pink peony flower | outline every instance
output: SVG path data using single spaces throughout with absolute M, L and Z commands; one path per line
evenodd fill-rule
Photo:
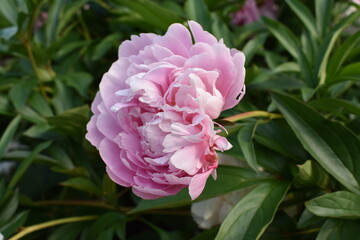
M 274 19 L 276 18 L 276 13 L 278 8 L 276 4 L 275 5 L 274 0 L 264 0 L 263 4 L 259 6 L 257 4 L 255 0 L 246 0 L 242 8 L 231 16 L 233 17 L 232 22 L 232 23 L 236 25 L 244 25 L 257 21 L 261 16 L 265 16 Z
M 103 76 L 99 90 L 92 105 L 93 116 L 87 126 L 88 133 L 86 137 L 98 150 L 107 167 L 107 172 L 113 181 L 125 187 L 132 187 L 135 194 L 144 199 L 152 199 L 175 194 L 185 187 L 189 187 L 189 193 L 192 199 L 197 198 L 202 191 L 210 174 L 215 175 L 218 162 L 217 152 L 231 149 L 231 144 L 214 129 L 214 121 L 221 112 L 236 105 L 244 94 L 245 60 L 243 53 L 235 49 L 228 49 L 221 40 L 217 41 L 215 37 L 202 29 L 198 23 L 189 21 L 191 31 L 179 24 L 172 24 L 164 36 L 152 34 L 140 34 L 122 43 L 119 48 L 119 58 Z

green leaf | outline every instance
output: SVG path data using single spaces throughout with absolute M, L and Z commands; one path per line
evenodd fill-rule
M 184 5 L 185 13 L 186 13 L 187 19 L 197 21 L 205 30 L 210 31 L 211 27 L 211 24 L 212 20 L 208 9 L 206 4 L 205 4 L 204 0 L 187 0 Z
M 81 11 L 81 7 L 83 7 L 85 3 L 86 3 L 90 0 L 80 0 L 76 1 L 68 1 L 68 3 L 64 6 L 64 10 L 62 11 L 61 16 L 58 21 L 58 25 L 56 27 L 56 36 L 59 36 L 62 32 L 66 32 L 64 30 L 77 12 Z M 55 39 L 54 39 L 55 41 L 57 40 Z
M 9 184 L 8 183 L 8 188 L 10 189 L 16 186 L 17 183 L 24 174 L 35 158 L 39 153 L 51 145 L 51 141 L 47 141 L 49 142 L 44 142 L 40 144 L 36 147 L 35 148 L 27 158 L 23 160 L 12 177 Z
M 333 0 L 315 0 L 316 21 L 316 25 L 319 33 L 320 33 L 320 36 L 324 36 L 329 26 L 331 15 L 333 3 Z
M 78 99 L 80 98 L 78 95 L 73 89 L 69 87 L 61 80 L 57 78 L 55 78 L 55 93 L 52 99 L 52 103 L 54 107 L 56 114 L 60 114 L 65 112 L 66 111 L 76 107 L 80 106 L 84 103 Z
M 252 59 L 256 52 L 257 52 L 262 49 L 268 34 L 258 34 L 246 44 L 242 50 L 244 54 L 246 57 L 246 64 L 244 65 L 248 66 L 251 62 Z
M 263 146 L 255 142 L 254 145 L 256 156 L 258 163 L 265 171 L 270 173 L 274 173 L 277 175 L 285 176 L 290 173 L 289 172 L 287 168 L 287 165 L 289 165 L 288 159 L 282 155 L 274 152 Z
M 7 40 L 8 40 L 16 34 L 18 30 L 18 27 L 17 26 L 13 26 L 11 27 L 0 29 L 0 40 L 1 38 Z
M 339 73 L 335 78 L 335 80 L 331 83 L 337 83 L 345 81 L 360 81 L 360 64 L 358 61 L 357 63 L 353 63 L 346 66 L 342 68 L 342 69 Z
M 160 29 L 165 30 L 173 23 L 182 22 L 182 19 L 174 12 L 168 9 L 162 7 L 157 3 L 153 1 L 147 0 L 125 0 L 121 1 L 118 1 L 128 7 L 132 10 L 137 13 L 147 22 Z
M 11 103 L 8 97 L 7 96 L 5 97 L 4 95 L 0 94 L 0 114 L 5 115 L 12 115 L 12 111 L 13 112 Z
M 279 205 L 285 196 L 290 186 L 289 182 L 269 181 L 258 186 L 249 193 L 237 203 L 224 220 L 216 237 L 216 240 L 237 239 L 259 239 L 271 222 Z
M 38 124 L 46 124 L 46 119 L 41 116 L 35 111 L 31 108 L 27 106 L 24 106 L 19 112 L 22 118 L 33 123 Z
M 125 224 L 126 220 L 125 216 L 122 214 L 118 212 L 108 212 L 101 216 L 91 225 L 89 235 L 93 237 L 95 240 L 95 236 L 98 236 L 99 234 L 100 233 L 119 223 Z
M 235 31 L 233 34 L 234 45 L 237 46 L 242 46 L 245 41 L 246 43 L 249 39 L 250 38 L 258 33 L 263 31 L 263 27 L 259 20 L 255 22 L 251 23 L 250 23 L 235 29 Z
M 335 52 L 331 57 L 329 60 L 329 63 L 327 67 L 327 76 L 326 83 L 330 83 L 334 80 L 337 73 L 338 73 L 346 59 L 352 52 L 355 47 L 357 46 L 360 41 L 360 31 L 359 31 L 348 38 Z
M 229 29 L 226 23 L 222 21 L 222 20 L 217 14 L 213 13 L 212 12 L 210 22 L 212 23 L 211 26 L 211 30 L 210 32 L 218 39 L 223 39 L 224 43 L 230 48 L 234 46 L 233 37 L 232 33 Z
M 315 24 L 315 20 L 312 14 L 306 6 L 301 2 L 297 0 L 286 0 L 286 2 L 295 13 L 297 15 L 314 38 L 316 38 L 317 34 L 317 32 Z
M 53 116 L 53 112 L 49 104 L 46 100 L 39 92 L 35 91 L 31 93 L 31 95 L 28 102 L 29 106 L 30 106 L 38 112 L 43 116 Z
M 76 189 L 90 193 L 96 194 L 97 195 L 101 195 L 101 189 L 92 182 L 90 180 L 83 178 L 72 178 L 60 183 L 60 185 L 73 188 Z
M 0 19 L 1 21 L 0 28 L 7 26 L 14 25 L 16 25 L 17 17 L 17 8 L 14 2 L 15 1 L 1 0 L 0 1 L 0 7 L 1 5 L 0 12 Z M 5 23 L 8 22 L 8 24 Z
M 317 236 L 316 240 L 342 240 L 359 239 L 360 231 L 359 232 L 360 226 L 360 221 L 358 220 L 333 219 L 328 219 L 321 228 Z
M 306 159 L 306 153 L 303 148 L 299 147 L 300 143 L 296 136 L 291 130 L 288 124 L 283 120 L 277 120 L 275 121 L 270 121 L 265 124 L 259 125 L 256 131 L 255 140 L 259 143 L 279 153 L 284 156 L 289 157 L 298 161 L 301 162 Z
M 30 211 L 23 211 L 15 216 L 6 224 L 0 227 L 0 231 L 4 236 L 6 240 L 9 237 L 19 229 L 25 222 L 28 216 L 29 212 Z
M 297 223 L 297 228 L 300 229 L 307 227 L 311 225 L 313 225 L 323 220 L 323 218 L 321 218 L 315 215 L 310 212 L 305 208 L 299 219 Z
M 52 145 L 48 150 L 49 153 L 53 158 L 57 160 L 57 164 L 66 169 L 72 169 L 76 167 L 68 155 L 62 147 L 57 145 Z
M 319 85 L 320 84 L 324 84 L 326 79 L 326 70 L 330 54 L 334 46 L 336 41 L 339 37 L 343 30 L 353 22 L 360 18 L 360 11 L 359 11 L 352 14 L 343 19 L 337 24 L 334 27 L 332 31 L 327 34 L 324 40 L 320 46 L 319 45 L 319 49 L 316 53 L 315 70 L 315 72 L 320 79 Z M 320 0 L 325 2 L 328 0 Z
M 333 112 L 342 111 L 340 112 L 349 113 L 360 115 L 360 107 L 357 105 L 349 101 L 341 99 L 329 98 L 321 98 L 323 99 L 314 100 L 309 102 L 309 105 L 317 109 Z
M 62 75 L 58 76 L 59 79 L 63 81 L 68 86 L 73 88 L 83 97 L 87 97 L 89 88 L 89 86 L 93 80 L 93 76 L 85 72 L 75 72 L 73 73 L 69 73 Z
M 50 126 L 54 127 L 59 130 L 60 130 L 64 133 L 68 134 L 75 137 L 83 137 L 85 133 L 85 127 L 88 121 L 89 117 L 89 107 L 88 105 L 84 105 L 84 106 L 71 109 L 62 113 L 62 114 L 52 117 L 48 117 L 47 119 Z
M 325 217 L 351 218 L 360 218 L 360 196 L 350 192 L 346 191 L 340 191 L 328 194 L 327 194 L 317 198 L 311 200 L 305 203 L 306 208 L 312 213 L 318 216 Z
M 315 81 L 311 73 L 310 65 L 308 61 L 305 56 L 304 52 L 299 48 L 300 44 L 299 39 L 284 25 L 279 22 L 272 20 L 268 18 L 262 18 L 265 25 L 268 29 L 286 50 L 296 59 L 297 59 L 305 82 L 309 87 L 315 87 Z
M 50 240 L 74 240 L 78 239 L 78 237 L 80 233 L 83 229 L 84 227 L 84 223 L 80 222 L 81 223 L 74 223 L 66 224 L 62 226 L 59 227 L 53 231 L 52 231 L 50 235 L 47 239 Z
M 8 200 L 5 204 L 1 204 L 0 213 L 0 226 L 2 226 L 6 224 L 12 217 L 18 207 L 18 192 L 15 192 L 12 196 L 12 197 L 8 199 Z
M 96 61 L 103 57 L 111 48 L 116 49 L 118 48 L 121 36 L 121 34 L 119 33 L 114 33 L 104 38 L 101 42 L 96 45 L 92 54 L 91 59 L 92 61 Z
M 16 131 L 21 120 L 21 118 L 19 115 L 12 120 L 6 128 L 4 132 L 1 137 L 0 142 L 0 160 L 3 155 L 6 149 L 10 142 L 13 138 Z
M 214 197 L 240 189 L 257 184 L 267 181 L 273 178 L 268 175 L 263 173 L 257 173 L 249 169 L 231 166 L 219 166 L 217 170 L 217 179 L 216 181 L 211 178 L 208 179 L 206 185 L 205 189 L 196 201 L 199 201 Z M 157 209 L 168 208 L 172 208 L 191 204 L 191 200 L 188 193 L 188 189 L 184 189 L 175 195 L 154 200 L 141 200 L 137 207 L 131 210 L 129 213 L 136 213 L 148 210 Z
M 278 93 L 273 93 L 273 99 L 306 150 L 318 161 L 321 166 L 348 189 L 356 193 L 360 194 L 360 163 L 358 160 L 360 157 L 360 140 L 353 132 L 338 123 L 329 121 L 324 118 L 317 112 L 303 103 L 289 96 Z
M 307 46 L 302 48 L 303 51 L 311 66 L 313 66 L 313 64 L 315 57 L 316 52 L 318 49 L 318 43 L 316 38 L 315 38 L 305 29 L 304 31 L 303 29 L 301 36 L 300 35 L 301 46 Z
M 29 96 L 36 84 L 37 80 L 34 78 L 30 79 L 25 79 L 12 87 L 9 93 L 9 97 L 14 105 L 18 112 L 21 112 L 23 109 Z
M 262 20 L 265 25 L 269 30 L 286 50 L 296 59 L 300 58 L 299 57 L 299 42 L 295 35 L 284 25 L 279 22 L 272 20 L 268 18 L 262 18 Z
M 246 161 L 249 165 L 254 171 L 258 171 L 258 167 L 255 153 L 253 144 L 253 140 L 254 134 L 259 123 L 260 122 L 251 122 L 239 130 L 237 137 L 240 147 L 245 157 Z
M 46 46 L 50 46 L 55 40 L 59 22 L 61 19 L 61 14 L 67 2 L 68 1 L 60 0 L 54 0 L 50 6 L 51 6 L 49 11 L 48 12 L 48 16 L 46 22 L 45 28 Z

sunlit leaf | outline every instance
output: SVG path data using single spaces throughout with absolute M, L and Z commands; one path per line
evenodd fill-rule
M 215 239 L 217 240 L 238 239 L 259 239 L 267 227 L 271 222 L 280 203 L 289 189 L 290 184 L 286 182 L 270 181 L 268 183 L 264 183 L 258 186 L 249 193 L 237 203 L 227 216 L 222 224 L 218 233 Z
M 329 217 L 352 218 L 360 218 L 360 196 L 350 192 L 344 191 L 340 191 L 328 194 L 327 194 L 317 198 L 311 200 L 305 203 L 306 208 L 315 215 L 323 217 Z

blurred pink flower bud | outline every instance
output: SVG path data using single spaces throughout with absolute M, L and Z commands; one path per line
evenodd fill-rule
M 231 16 L 233 17 L 232 22 L 232 23 L 236 25 L 243 25 L 251 23 L 257 21 L 261 16 L 265 16 L 274 19 L 276 19 L 276 15 L 278 7 L 277 6 L 274 2 L 274 0 L 264 0 L 263 4 L 259 6 L 256 2 L 256 0 L 246 0 L 242 8 Z

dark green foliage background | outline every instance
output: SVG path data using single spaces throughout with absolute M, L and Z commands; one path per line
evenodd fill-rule
M 310 1 L 291 0 L 277 1 L 279 8 L 277 21 L 265 18 L 244 26 L 236 26 L 231 23 L 231 13 L 240 8 L 244 1 L 186 0 L 73 0 L 0 0 L 0 166 L 12 164 L 8 173 L 0 172 L 0 232 L 8 239 L 109 239 L 173 239 L 247 239 L 360 239 L 360 83 L 360 9 L 347 1 L 320 0 Z M 186 189 L 176 195 L 152 201 L 138 199 L 130 190 L 114 184 L 105 173 L 105 167 L 96 150 L 84 138 L 87 123 L 91 115 L 89 106 L 96 93 L 102 76 L 117 58 L 119 44 L 134 34 L 145 32 L 163 34 L 170 24 L 177 22 L 184 24 L 190 19 L 195 20 L 218 38 L 222 38 L 227 45 L 243 51 L 247 58 L 246 95 L 238 106 L 223 113 L 221 118 L 252 111 L 264 111 L 283 114 L 280 119 L 266 113 L 263 117 L 255 112 L 255 117 L 248 117 L 231 124 L 224 122 L 229 132 L 228 138 L 235 147 L 227 152 L 250 167 L 219 166 L 217 181 L 209 179 L 205 190 L 196 201 L 207 199 L 248 187 L 252 189 L 233 209 L 222 224 L 205 231 L 198 228 L 190 213 L 191 202 Z M 354 9 L 353 13 L 344 14 L 351 5 Z

